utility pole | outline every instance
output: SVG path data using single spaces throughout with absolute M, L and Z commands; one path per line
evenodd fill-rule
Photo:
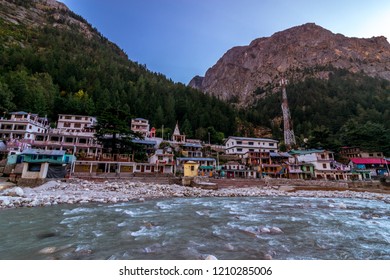
M 286 90 L 287 80 L 283 78 L 282 77 L 280 84 L 282 88 L 282 104 L 281 106 L 283 114 L 284 132 L 284 140 L 287 150 L 289 150 L 294 146 L 296 145 L 295 135 L 293 130 L 291 118 L 288 103 Z

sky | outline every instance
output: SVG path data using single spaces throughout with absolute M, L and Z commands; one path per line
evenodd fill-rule
M 268 37 L 275 33 L 291 27 L 311 22 L 315 23 L 335 33 L 340 33 L 349 37 L 370 38 L 374 36 L 386 36 L 390 42 L 390 0 L 320 0 L 297 0 L 293 1 L 285 0 L 60 0 L 74 12 L 80 15 L 108 39 L 116 44 L 128 55 L 129 59 L 144 65 L 151 71 L 163 74 L 172 81 L 187 84 L 196 75 L 204 76 L 207 69 L 213 66 L 224 53 L 234 46 L 249 45 L 252 40 L 262 37 Z

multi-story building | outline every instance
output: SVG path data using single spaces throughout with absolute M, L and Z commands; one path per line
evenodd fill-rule
M 57 128 L 63 130 L 70 132 L 75 132 L 84 131 L 88 132 L 90 131 L 94 131 L 93 127 L 97 124 L 97 120 L 96 118 L 91 116 L 75 115 L 59 114 L 59 115 L 57 123 Z
M 342 147 L 340 151 L 340 155 L 345 158 L 349 159 L 356 158 L 382 158 L 384 157 L 383 152 L 372 152 L 361 150 L 360 148 L 356 147 Z
M 11 115 L 9 119 L 2 118 L 0 121 L 0 139 L 8 140 L 12 140 L 16 139 L 21 142 L 28 143 L 32 143 L 35 139 L 36 133 L 44 133 L 47 131 L 49 123 L 46 117 L 40 117 L 36 114 L 34 114 L 23 112 L 11 112 L 10 115 Z
M 355 180 L 359 179 L 358 174 L 351 173 L 350 167 L 337 163 L 334 159 L 334 153 L 330 151 L 324 150 L 318 150 L 315 149 L 311 150 L 293 150 L 289 153 L 294 156 L 297 164 L 301 163 L 310 164 L 314 166 L 314 172 L 315 178 L 319 179 L 334 180 Z
M 145 119 L 141 118 L 136 118 L 131 120 L 131 130 L 136 133 L 138 133 L 144 137 L 149 137 L 149 132 L 150 128 L 149 121 Z
M 249 152 L 278 152 L 278 141 L 273 139 L 265 138 L 253 138 L 241 137 L 229 136 L 225 142 L 225 150 L 227 155 L 237 155 L 242 157 Z
M 43 132 L 35 133 L 35 140 L 32 146 L 36 148 L 47 150 L 64 150 L 76 155 L 79 158 L 92 158 L 101 153 L 102 149 L 101 145 L 97 143 L 97 140 L 94 134 L 95 132 L 94 127 L 96 124 L 96 118 L 91 116 L 69 115 L 60 114 L 57 123 L 57 128 L 49 129 Z

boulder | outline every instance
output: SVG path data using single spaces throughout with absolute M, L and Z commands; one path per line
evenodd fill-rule
M 269 228 L 265 227 L 259 227 L 259 232 L 262 233 L 270 233 L 271 231 Z
M 276 234 L 280 234 L 284 232 L 279 228 L 277 227 L 271 227 L 270 229 L 270 233 Z
M 213 255 L 207 255 L 205 258 L 205 260 L 219 260 Z

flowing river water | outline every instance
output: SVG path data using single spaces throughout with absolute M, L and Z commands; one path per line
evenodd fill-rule
M 210 254 L 220 259 L 322 259 L 375 259 L 390 259 L 390 205 L 381 201 L 360 199 L 273 197 L 246 197 L 242 198 L 177 198 L 115 204 L 95 204 L 61 205 L 46 207 L 10 209 L 0 211 L 0 259 L 157 259 L 201 259 Z

